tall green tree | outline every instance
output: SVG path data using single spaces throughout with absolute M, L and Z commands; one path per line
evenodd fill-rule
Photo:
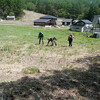
M 89 20 L 93 20 L 93 18 L 94 16 L 99 14 L 99 9 L 97 5 L 95 4 L 91 4 L 89 11 L 87 15 L 87 17 Z

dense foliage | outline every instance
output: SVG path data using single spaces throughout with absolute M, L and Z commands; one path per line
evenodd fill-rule
M 34 10 L 35 11 L 41 13 L 52 15 L 59 17 L 68 18 L 79 19 L 86 18 L 90 20 L 92 20 L 94 16 L 95 15 L 100 14 L 100 1 L 98 0 L 0 0 L 0 16 L 15 15 L 17 17 L 21 15 L 22 13 L 22 9 Z
M 5 17 L 9 15 L 10 16 L 11 16 L 15 15 L 17 17 L 21 16 L 23 12 L 22 8 L 23 9 L 24 0 L 0 0 L 0 17 L 7 18 Z
M 31 9 L 29 9 L 29 5 L 27 8 L 27 9 L 31 10 L 34 10 L 41 13 L 53 15 L 59 17 L 68 18 L 79 19 L 86 18 L 92 20 L 94 16 L 95 15 L 100 14 L 100 1 L 98 0 L 25 0 L 27 1 L 31 1 L 29 2 L 34 3 L 35 6 Z M 31 8 L 31 5 L 30 7 Z

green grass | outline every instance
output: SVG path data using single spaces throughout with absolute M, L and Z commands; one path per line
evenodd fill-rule
M 22 69 L 23 73 L 28 74 L 33 74 L 41 71 L 37 68 L 32 68 L 26 67 L 28 68 L 24 68 L 23 71 Z
M 27 50 L 30 56 L 31 53 L 38 53 L 39 50 L 43 50 L 46 51 L 51 50 L 49 51 L 54 51 L 59 54 L 60 54 L 62 50 L 66 48 L 67 50 L 78 49 L 87 48 L 88 50 L 88 52 L 93 52 L 99 50 L 100 50 L 100 39 L 90 38 L 86 37 L 85 33 L 77 32 L 72 32 L 74 36 L 73 45 L 72 49 L 71 47 L 70 49 L 68 47 L 68 43 L 67 39 L 69 34 L 70 34 L 70 31 L 67 29 L 66 28 L 62 29 L 58 28 L 60 29 L 55 28 L 53 29 L 47 29 L 43 27 L 38 27 L 22 26 L 8 26 L 0 25 L 0 45 L 1 49 L 0 50 L 2 50 L 6 48 L 8 48 L 8 50 L 10 53 L 13 52 L 17 52 L 17 55 L 19 55 L 22 53 L 20 52 L 19 54 L 20 49 L 24 48 L 26 44 L 27 45 L 29 46 L 25 48 L 26 52 Z M 54 35 L 57 39 L 57 46 L 53 47 L 49 46 L 46 46 L 47 42 L 47 38 L 52 37 L 54 37 Z M 39 47 L 38 42 L 38 34 L 39 32 L 43 32 L 44 34 L 44 40 L 45 44 L 43 46 L 42 43 Z M 71 52 L 70 52 L 66 54 L 70 55 L 69 56 L 74 54 Z

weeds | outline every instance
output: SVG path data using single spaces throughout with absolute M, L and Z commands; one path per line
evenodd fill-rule
M 19 56 L 20 55 L 22 51 L 17 51 L 17 56 Z
M 27 67 L 27 68 L 22 69 L 23 73 L 28 74 L 33 74 L 41 71 L 37 68 L 31 68 Z
M 29 49 L 33 49 L 34 47 L 35 46 L 31 45 L 30 44 Z

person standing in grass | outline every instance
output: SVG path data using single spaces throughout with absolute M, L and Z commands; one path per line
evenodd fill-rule
M 44 44 L 43 37 L 44 39 L 44 34 L 41 32 L 40 31 L 38 36 L 39 40 L 39 45 L 41 42 L 42 39 L 42 44 Z
M 73 37 L 74 37 L 72 33 L 70 33 L 69 37 L 68 35 L 69 46 L 72 46 Z

